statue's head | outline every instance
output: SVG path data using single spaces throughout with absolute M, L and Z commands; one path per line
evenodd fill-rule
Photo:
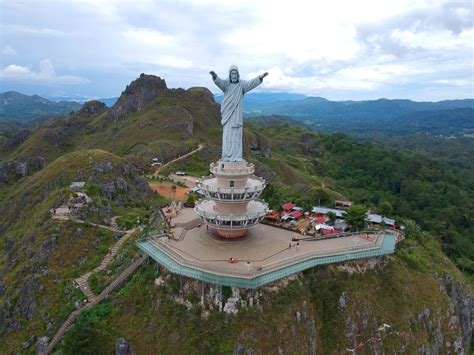
M 233 65 L 231 65 L 229 69 L 229 79 L 231 83 L 238 83 L 240 78 L 239 72 L 237 66 Z

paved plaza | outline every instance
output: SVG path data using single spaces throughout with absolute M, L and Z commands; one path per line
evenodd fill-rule
M 198 225 L 191 229 L 183 231 L 185 225 L 196 219 L 196 215 L 192 209 L 184 208 L 171 222 L 171 237 L 150 237 L 138 242 L 138 246 L 144 250 L 162 265 L 180 274 L 197 278 L 205 281 L 220 280 L 222 284 L 235 285 L 241 284 L 258 285 L 281 278 L 315 265 L 394 253 L 396 236 L 391 231 L 374 233 L 369 235 L 365 233 L 351 234 L 337 238 L 319 240 L 314 237 L 304 238 L 296 232 L 262 224 L 250 228 L 247 236 L 232 241 L 213 236 L 212 229 L 204 224 Z M 300 238 L 299 242 L 291 240 L 295 238 Z

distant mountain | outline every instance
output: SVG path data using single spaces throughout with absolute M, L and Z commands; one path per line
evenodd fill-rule
M 245 110 L 251 112 L 256 111 L 258 112 L 259 107 L 283 101 L 288 101 L 301 100 L 307 97 L 303 94 L 283 93 L 249 93 L 244 96 L 244 106 Z M 216 102 L 221 103 L 224 95 L 214 95 Z
M 313 120 L 323 119 L 362 120 L 371 120 L 378 119 L 382 117 L 386 118 L 395 117 L 421 111 L 430 111 L 445 110 L 459 108 L 474 108 L 474 99 L 455 100 L 451 100 L 436 102 L 417 102 L 409 100 L 394 100 L 384 99 L 364 101 L 332 101 L 317 97 L 306 97 L 306 98 L 295 100 L 287 100 L 269 103 L 262 103 L 246 110 L 247 117 L 274 114 L 291 116 L 297 118 Z
M 289 100 L 259 105 L 245 112 L 246 118 L 268 116 L 286 116 L 303 123 L 314 130 L 326 132 L 340 132 L 352 135 L 357 138 L 370 138 L 376 134 L 389 135 L 425 134 L 444 136 L 453 135 L 461 136 L 474 133 L 474 99 L 439 101 L 441 102 L 417 102 L 409 100 L 394 100 L 382 99 L 370 101 L 332 101 L 318 97 L 308 97 L 300 100 Z
M 64 96 L 44 96 L 48 99 L 55 102 L 66 101 L 71 101 L 83 104 L 88 101 L 95 100 L 102 102 L 108 106 L 108 107 L 112 107 L 115 104 L 119 97 L 99 98 L 92 97 L 88 97 L 77 95 L 66 95 Z
M 72 111 L 76 111 L 80 109 L 82 105 L 76 102 L 66 101 L 54 102 L 37 95 L 29 96 L 13 91 L 0 93 L 0 119 L 29 121 L 46 116 L 55 116 L 68 114 Z

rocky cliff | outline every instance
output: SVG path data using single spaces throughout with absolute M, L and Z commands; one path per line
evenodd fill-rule
M 123 92 L 118 100 L 110 110 L 108 114 L 109 120 L 115 121 L 126 115 L 134 113 L 138 111 L 153 100 L 161 93 L 167 90 L 166 81 L 160 78 L 152 75 L 147 75 L 142 73 L 139 78 L 126 87 L 125 91 Z

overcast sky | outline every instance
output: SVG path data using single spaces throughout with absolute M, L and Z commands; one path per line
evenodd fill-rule
M 127 84 L 142 73 L 155 74 L 165 79 L 169 87 L 205 86 L 217 93 L 208 72 L 214 70 L 222 77 L 227 76 L 230 64 L 238 65 L 242 78 L 250 78 L 267 70 L 270 74 L 258 91 L 301 93 L 336 100 L 353 99 L 402 98 L 435 101 L 446 99 L 473 98 L 474 72 L 474 34 L 472 1 L 365 0 L 275 1 L 238 1 L 208 0 L 180 1 L 71 1 L 44 1 L 0 0 L 1 91 L 14 90 L 29 94 L 54 95 L 79 95 L 93 98 L 118 96 Z

